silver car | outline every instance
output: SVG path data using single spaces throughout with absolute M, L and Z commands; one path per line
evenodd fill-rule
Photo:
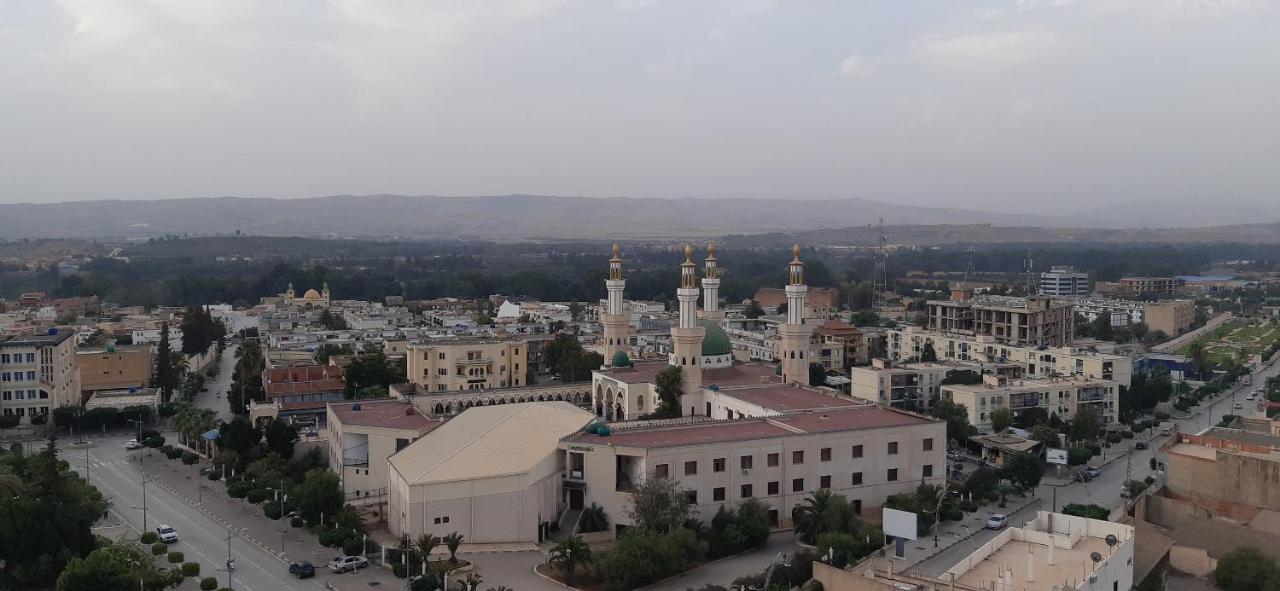
M 365 568 L 369 565 L 369 561 L 363 556 L 349 556 L 339 556 L 330 561 L 327 566 L 332 572 L 341 573 Z

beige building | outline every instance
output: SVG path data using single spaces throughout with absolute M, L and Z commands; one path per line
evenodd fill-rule
M 908 363 L 897 365 L 882 359 L 875 359 L 870 366 L 852 368 L 850 373 L 852 397 L 879 404 L 901 408 L 927 409 L 932 399 L 940 394 L 941 383 L 952 371 L 978 369 L 953 363 Z
M 939 361 L 961 361 L 979 365 L 1015 363 L 1023 367 L 1023 374 L 1029 378 L 1046 378 L 1075 376 L 1112 380 L 1127 387 L 1131 382 L 1132 360 L 1127 356 L 1098 353 L 1074 347 L 1050 347 L 1046 348 L 1014 346 L 998 342 L 994 338 L 939 333 L 915 327 L 887 331 L 886 348 L 889 359 L 899 363 L 919 360 L 926 344 L 931 344 Z
M 1177 336 L 1191 328 L 1195 320 L 1195 303 L 1190 300 L 1172 300 L 1168 301 L 1150 303 L 1146 305 L 1144 320 L 1150 331 L 1159 330 L 1170 336 Z
M 825 370 L 841 371 L 868 363 L 868 349 L 863 331 L 852 325 L 835 318 L 831 318 L 814 328 L 811 337 L 811 359 L 815 362 L 822 364 Z
M 804 306 L 803 319 L 824 319 L 835 313 L 838 309 L 838 291 L 833 288 L 809 288 Z M 775 310 L 782 304 L 788 304 L 788 295 L 784 288 L 759 288 L 753 298 L 765 310 Z
M 609 421 L 621 421 L 637 418 L 655 411 L 659 403 L 655 383 L 657 373 L 671 366 L 665 362 L 636 363 L 630 367 L 616 367 L 593 372 L 592 385 L 592 406 L 597 416 Z M 760 363 L 748 363 L 702 369 L 702 383 L 707 387 L 714 386 L 719 389 L 776 383 L 781 381 L 774 366 Z M 689 416 L 709 414 L 709 407 L 703 404 L 701 410 L 695 397 L 689 397 L 695 408 L 681 409 L 688 412 Z
M 1176 294 L 1179 282 L 1173 277 L 1126 277 L 1121 279 L 1116 283 L 1124 290 L 1135 295 L 1149 295 L 1164 296 Z
M 755 497 L 766 505 L 775 524 L 789 525 L 792 510 L 817 489 L 825 488 L 846 496 L 859 512 L 880 506 L 889 495 L 912 491 L 922 482 L 941 483 L 945 475 L 945 424 L 922 416 L 872 405 L 797 411 L 775 416 L 715 421 L 681 421 L 665 424 L 626 423 L 612 424 L 606 433 L 583 431 L 564 438 L 560 445 L 565 466 L 564 501 L 571 510 L 595 503 L 603 507 L 616 531 L 628 527 L 632 487 L 647 478 L 674 478 L 694 507 L 693 516 L 708 521 L 720 507 Z
M 349 501 L 358 504 L 362 501 L 385 502 L 388 483 L 388 458 L 443 424 L 444 420 L 429 418 L 409 403 L 399 400 L 370 400 L 328 404 L 326 412 L 328 433 L 330 469 L 339 474 L 343 489 Z
M 1094 407 L 1106 423 L 1118 422 L 1119 383 L 1113 381 L 1089 378 L 1011 379 L 996 375 L 983 375 L 983 384 L 941 386 L 941 398 L 963 405 L 968 412 L 969 423 L 981 430 L 991 430 L 990 414 L 993 410 L 1004 408 L 1011 411 L 1015 419 L 1023 412 L 1038 407 L 1064 420 L 1072 420 L 1085 406 Z
M 81 404 L 80 372 L 75 353 L 74 331 L 50 329 L 49 334 L 11 337 L 0 341 L 0 414 L 7 416 L 18 416 L 20 421 L 27 422 L 31 416 L 49 413 L 53 408 Z
M 82 348 L 76 351 L 76 359 L 80 367 L 81 389 L 85 392 L 104 390 L 136 388 L 145 388 L 149 386 L 152 372 L 153 354 L 151 345 L 109 345 L 105 347 L 91 348 Z
M 528 367 L 527 360 L 528 349 L 523 339 L 453 338 L 409 345 L 407 349 L 407 379 L 424 392 L 443 392 L 465 390 L 484 390 L 523 386 Z
M 1169 471 L 1167 489 L 1170 496 L 1210 508 L 1217 514 L 1231 515 L 1244 507 L 1249 507 L 1280 511 L 1280 488 L 1274 485 L 1280 481 L 1280 437 L 1262 433 L 1253 433 L 1234 429 L 1214 428 L 1201 435 L 1179 434 L 1178 439 L 1167 447 Z
M 392 535 L 416 538 L 427 531 L 439 536 L 456 530 L 471 543 L 512 543 L 541 541 L 549 525 L 560 518 L 561 454 L 558 450 L 559 440 L 580 430 L 593 420 L 595 416 L 564 401 L 474 407 L 443 424 L 390 458 L 388 525 Z
M 1072 306 L 1068 303 L 1057 303 L 1047 297 L 1037 296 L 1026 298 L 974 299 L 970 290 L 963 288 L 955 288 L 949 300 L 928 300 L 929 329 L 940 332 L 992 337 L 996 342 L 1017 346 L 1062 346 L 1070 343 L 1074 335 L 1074 318 Z

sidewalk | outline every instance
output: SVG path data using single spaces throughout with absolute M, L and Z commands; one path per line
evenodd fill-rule
M 184 465 L 178 460 L 170 460 L 156 450 L 138 452 L 130 455 L 130 465 L 152 477 L 151 483 L 162 487 L 216 521 L 237 532 L 240 538 L 279 560 L 282 572 L 290 562 L 304 560 L 312 562 L 319 570 L 333 557 L 341 554 L 341 550 L 321 546 L 313 535 L 304 528 L 292 528 L 286 520 L 268 520 L 263 514 L 261 507 L 240 499 L 229 498 L 221 481 L 210 481 L 199 475 L 199 470 L 207 464 L 203 462 L 193 465 Z M 357 588 L 347 584 L 358 582 L 360 587 L 379 586 L 386 588 L 398 588 L 402 582 L 393 576 L 389 569 L 374 565 L 361 571 L 330 576 L 329 588 Z M 317 575 L 321 579 L 330 575 L 326 571 Z
M 1010 523 L 1017 521 L 1014 517 L 1041 500 L 1033 494 L 1029 494 L 1023 497 L 1012 496 L 1008 499 L 1007 508 L 1001 509 L 995 501 L 982 506 L 974 513 L 966 514 L 964 520 L 943 522 L 937 529 L 939 544 L 935 549 L 932 535 L 907 542 L 905 548 L 905 557 L 901 559 L 892 556 L 894 549 L 892 545 L 885 547 L 886 557 L 876 558 L 877 564 L 882 561 L 892 561 L 894 570 L 905 570 L 933 557 L 970 538 L 984 530 L 988 519 L 992 514 L 1002 513 L 1010 517 Z

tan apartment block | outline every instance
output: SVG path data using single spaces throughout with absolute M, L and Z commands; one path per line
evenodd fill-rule
M 1213 509 L 1214 514 L 1233 515 L 1238 507 L 1252 507 L 1280 511 L 1280 488 L 1275 486 L 1280 477 L 1280 436 L 1214 427 L 1202 435 L 1179 434 L 1178 439 L 1165 446 L 1169 462 L 1168 495 Z
M 491 339 L 457 338 L 408 345 L 407 350 L 407 378 L 424 392 L 442 392 L 464 390 L 483 390 L 523 386 L 528 366 L 527 362 L 528 348 L 524 340 L 516 339 Z
M 81 405 L 80 372 L 75 353 L 74 331 L 51 329 L 48 334 L 11 337 L 0 341 L 0 414 L 7 416 L 18 416 L 21 422 L 28 422 L 31 416 L 49 413 L 55 407 Z
M 1040 408 L 1065 420 L 1073 419 L 1084 407 L 1091 407 L 1098 411 L 1106 423 L 1118 422 L 1119 383 L 1113 381 L 1088 378 L 1010 379 L 1002 376 L 984 375 L 982 384 L 964 385 L 947 385 L 941 387 L 941 398 L 963 405 L 968 413 L 969 422 L 980 430 L 991 431 L 990 415 L 994 410 L 1004 408 L 1010 410 L 1016 419 L 1021 413 L 1033 408 Z
M 1069 346 L 1041 348 L 1007 345 L 989 337 L 948 334 L 915 327 L 887 331 L 886 347 L 889 358 L 897 362 L 907 362 L 919 359 L 926 344 L 931 344 L 939 361 L 959 361 L 983 364 L 1002 363 L 1016 363 L 1022 365 L 1026 376 L 1030 378 L 1045 378 L 1074 376 L 1113 380 L 1127 387 L 1131 382 L 1132 360 L 1126 356 L 1103 354 Z
M 1160 302 L 1147 303 L 1144 315 L 1144 321 L 1151 331 L 1159 330 L 1170 336 L 1176 336 L 1188 330 L 1195 322 L 1195 303 L 1190 300 L 1173 300 Z
M 444 420 L 428 418 L 409 403 L 401 400 L 373 400 L 333 403 L 327 406 L 327 420 L 330 469 L 339 474 L 342 487 L 350 503 L 385 502 L 388 483 L 388 459 L 421 437 L 442 425 Z
M 81 389 L 85 392 L 104 390 L 139 388 L 149 387 L 152 373 L 153 353 L 151 345 L 110 345 L 105 347 L 81 348 L 76 351 L 76 358 L 80 368 Z
M 959 370 L 976 369 L 949 363 L 909 363 L 898 365 L 878 358 L 869 366 L 851 368 L 851 394 L 854 398 L 897 408 L 927 409 L 932 399 L 940 394 L 941 383 L 951 372 Z
M 1010 302 L 990 302 L 972 299 L 966 290 L 953 290 L 952 300 L 928 300 L 929 329 L 937 331 L 987 336 L 1001 343 L 1017 346 L 1061 346 L 1070 343 L 1074 333 L 1074 319 L 1072 307 L 1069 303 L 1056 303 L 1046 297 L 1029 297 L 1021 305 Z

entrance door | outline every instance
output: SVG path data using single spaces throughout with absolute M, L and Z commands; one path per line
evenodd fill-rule
M 581 510 L 584 506 L 584 491 L 580 489 L 569 489 L 569 508 L 572 510 Z
M 710 417 L 712 411 L 712 407 L 710 402 L 706 402 L 705 405 L 705 416 Z
M 853 502 L 853 508 L 856 515 L 861 515 L 862 503 L 862 499 L 855 499 Z

